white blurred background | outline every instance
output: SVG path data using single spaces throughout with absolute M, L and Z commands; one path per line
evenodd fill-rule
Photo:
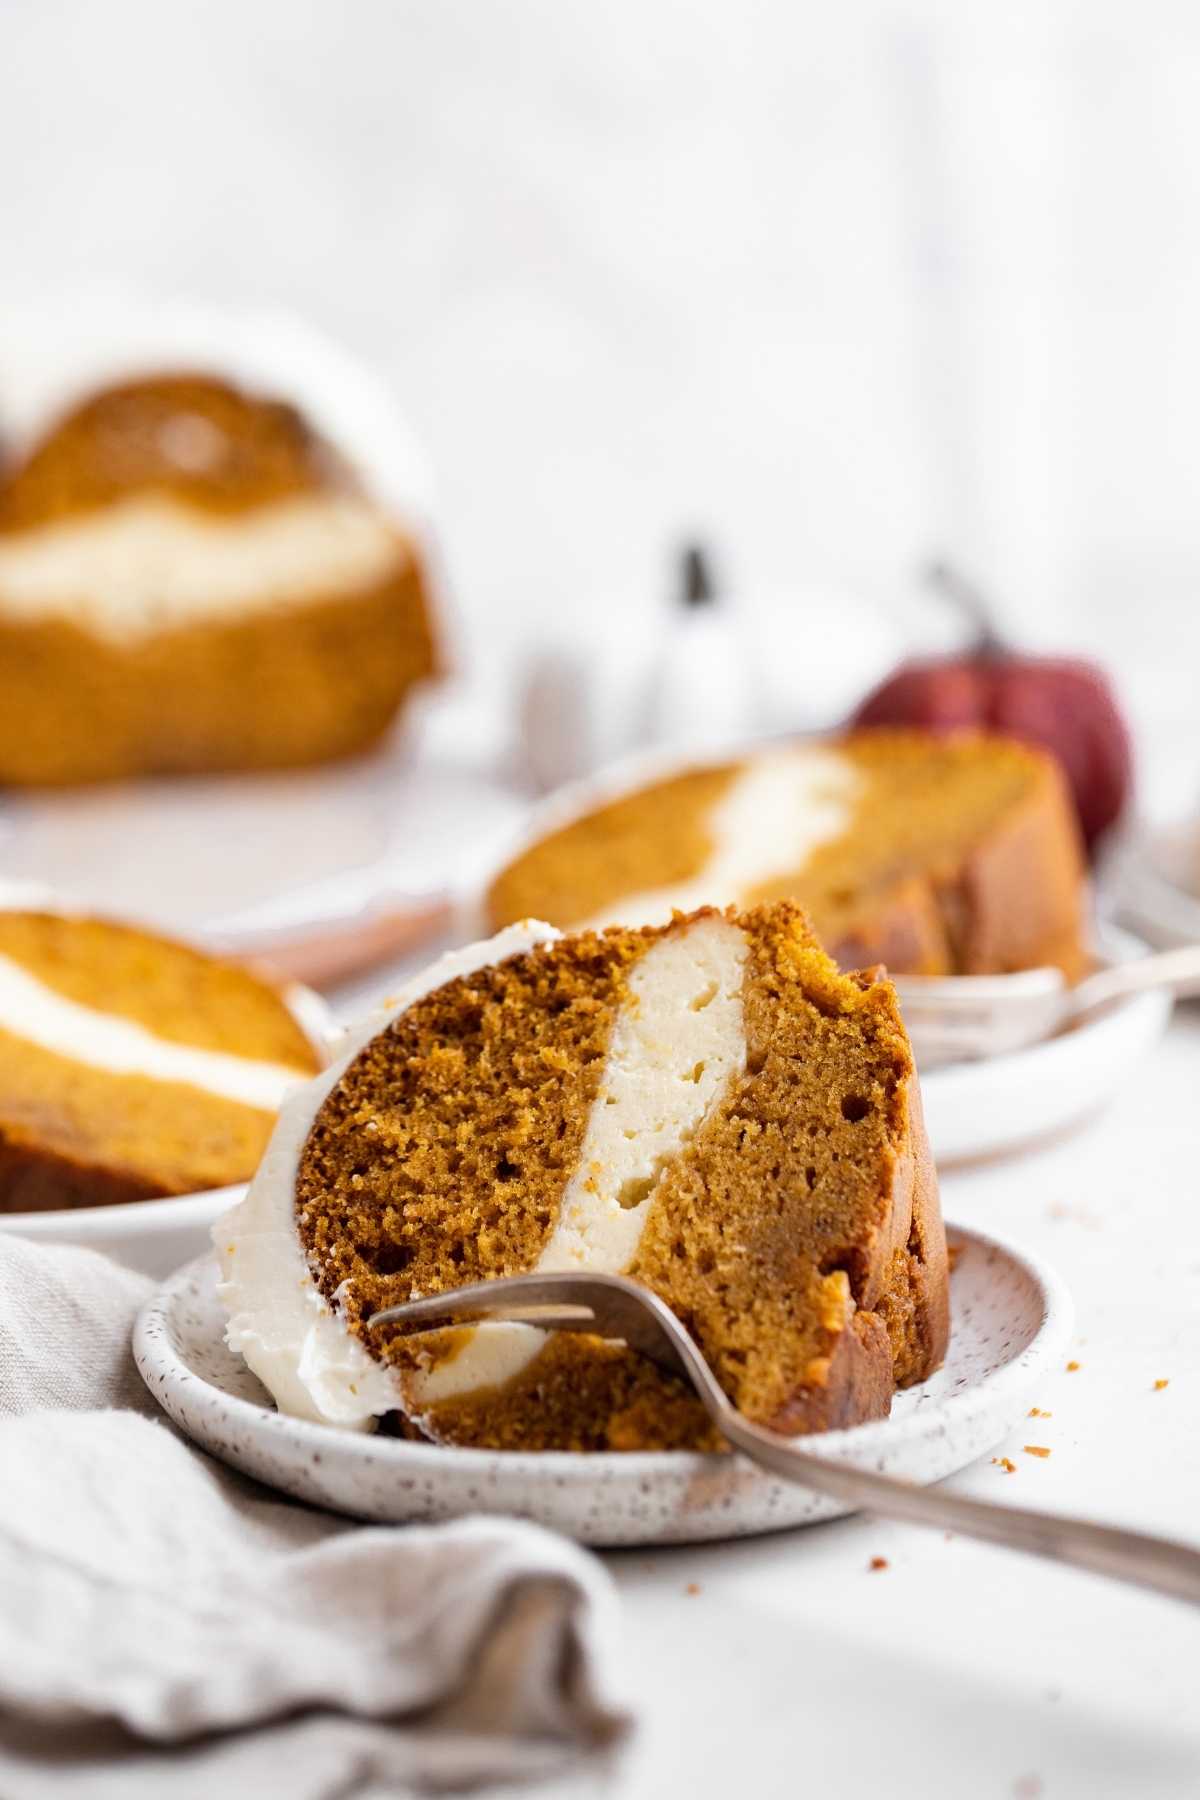
M 0 9 L 0 302 L 134 281 L 161 294 L 294 306 L 374 362 L 433 456 L 447 562 L 477 671 L 502 686 L 527 648 L 575 620 L 637 624 L 664 585 L 669 552 L 685 532 L 703 533 L 744 592 L 815 609 L 828 592 L 865 595 L 911 627 L 914 568 L 933 549 L 958 557 L 999 597 L 1013 630 L 1035 643 L 1095 651 L 1113 667 L 1133 714 L 1152 811 L 1182 808 L 1200 787 L 1200 407 L 1200 7 L 1090 0 L 803 3 L 784 0 L 149 0 L 8 0 Z

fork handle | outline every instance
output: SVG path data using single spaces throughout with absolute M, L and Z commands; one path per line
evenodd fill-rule
M 1182 998 L 1200 996 L 1200 945 L 1190 945 L 1116 964 L 1087 977 L 1072 991 L 1070 1011 L 1072 1017 L 1085 1013 L 1114 999 L 1146 991 L 1165 989 Z
M 728 1407 L 717 1422 L 730 1444 L 753 1462 L 776 1475 L 883 1518 L 947 1530 L 1124 1581 L 1194 1604 L 1200 1604 L 1200 1551 L 1175 1541 L 1080 1519 L 966 1498 L 938 1486 L 924 1487 L 813 1455 L 778 1435 L 753 1426 Z

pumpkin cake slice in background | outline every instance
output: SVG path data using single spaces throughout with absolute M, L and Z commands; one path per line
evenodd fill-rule
M 586 787 L 551 806 L 530 839 L 489 884 L 483 909 L 491 930 L 531 914 L 565 928 L 608 923 L 661 923 L 676 909 L 793 898 L 804 907 L 826 948 L 845 969 L 883 962 L 893 974 L 1001 973 L 1051 963 L 1076 978 L 1086 963 L 1084 862 L 1078 828 L 1057 763 L 1040 751 L 997 736 L 872 730 L 836 738 L 775 744 L 723 762 L 671 769 L 656 779 Z
M 53 786 L 146 774 L 259 770 L 317 763 L 365 748 L 383 733 L 414 685 L 434 672 L 438 660 L 429 586 L 414 537 L 362 488 L 331 446 L 293 406 L 203 373 L 179 372 L 109 386 L 76 406 L 0 478 L 0 783 Z
M 623 1347 L 499 1323 L 414 1337 L 370 1325 L 373 1312 L 410 1298 L 535 1268 L 622 1271 L 659 1293 L 694 1334 L 722 1384 L 746 1416 L 790 1434 L 848 1425 L 887 1414 L 895 1387 L 920 1381 L 941 1363 L 948 1332 L 946 1247 L 911 1055 L 889 982 L 871 975 L 840 975 L 791 902 L 739 911 L 704 908 L 659 927 L 562 935 L 529 921 L 442 960 L 356 1037 L 338 1065 L 289 1099 L 247 1199 L 215 1227 L 229 1339 L 287 1413 L 358 1428 L 395 1413 L 435 1441 L 513 1448 L 620 1449 L 711 1445 L 711 1429 L 689 1389 Z
M 0 1211 L 6 1214 L 114 1204 L 223 1187 L 248 1179 L 256 1167 L 286 1091 L 311 1077 L 325 1061 L 314 1022 L 305 1023 L 299 992 L 276 987 L 265 977 L 141 929 L 90 917 L 0 909 Z

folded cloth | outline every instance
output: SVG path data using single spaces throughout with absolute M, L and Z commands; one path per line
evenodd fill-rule
M 190 1800 L 222 1793 L 311 1800 L 451 1790 L 553 1776 L 556 1794 L 592 1790 L 606 1750 L 623 1736 L 628 1720 L 609 1693 L 615 1601 L 598 1561 L 568 1542 L 521 1521 L 475 1518 L 435 1527 L 362 1527 L 281 1499 L 195 1450 L 158 1412 L 133 1367 L 128 1344 L 134 1315 L 153 1284 L 94 1253 L 0 1236 L 0 1793 L 7 1800 Z

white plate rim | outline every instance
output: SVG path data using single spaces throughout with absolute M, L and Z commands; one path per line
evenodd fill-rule
M 0 1231 L 12 1231 L 28 1237 L 61 1237 L 76 1242 L 103 1241 L 149 1223 L 149 1213 L 172 1230 L 204 1225 L 243 1199 L 249 1184 L 245 1182 L 225 1187 L 201 1190 L 185 1195 L 167 1195 L 107 1206 L 46 1209 L 34 1212 L 0 1214 Z
M 725 1467 L 730 1459 L 708 1452 L 521 1452 L 438 1446 L 355 1432 L 279 1414 L 272 1407 L 225 1392 L 192 1370 L 170 1345 L 169 1316 L 197 1269 L 213 1260 L 210 1253 L 178 1270 L 140 1309 L 133 1333 L 133 1354 L 145 1384 L 165 1411 L 176 1417 L 167 1401 L 181 1383 L 219 1397 L 219 1408 L 229 1419 L 318 1452 L 333 1445 L 352 1457 L 356 1446 L 373 1464 L 393 1464 L 399 1473 L 439 1471 L 484 1479 L 498 1463 L 515 1474 L 527 1469 L 556 1483 L 593 1481 L 599 1475 L 619 1473 L 639 1481 L 663 1472 L 701 1476 Z M 981 1398 L 1003 1405 L 1017 1400 L 1066 1349 L 1074 1326 L 1074 1304 L 1060 1275 L 1041 1258 L 1000 1235 L 948 1220 L 947 1235 L 952 1244 L 980 1248 L 1016 1266 L 1040 1296 L 1043 1316 L 1033 1336 L 1015 1356 L 981 1380 L 970 1382 L 900 1419 L 888 1418 L 818 1435 L 821 1455 L 862 1466 L 875 1466 L 881 1451 L 897 1443 L 902 1432 L 918 1439 L 926 1430 L 944 1434 L 957 1418 L 977 1409 Z
M 949 1064 L 920 1074 L 921 1091 L 936 1164 L 940 1172 L 989 1157 L 1019 1155 L 1079 1126 L 1109 1098 L 1133 1056 L 1145 1054 L 1164 1034 L 1172 1014 L 1173 998 L 1160 990 L 1129 995 L 1076 1027 L 1021 1050 L 978 1061 Z M 1123 963 L 1149 954 L 1146 943 L 1131 933 L 1106 923 L 1098 934 L 1101 945 Z M 1032 1125 L 1021 1107 L 1030 1094 L 1050 1096 L 1051 1104 L 1038 1103 Z M 984 1120 L 964 1132 L 963 1119 Z M 956 1122 L 953 1131 L 944 1127 L 947 1116 Z M 1015 1101 L 1015 1111 L 1005 1111 L 1009 1101 Z

